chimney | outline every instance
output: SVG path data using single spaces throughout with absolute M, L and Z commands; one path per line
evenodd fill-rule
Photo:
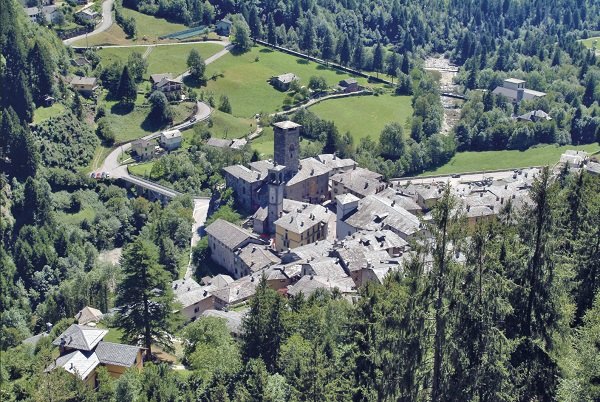
M 314 168 L 312 168 L 310 174 L 311 176 L 314 175 Z
M 518 103 L 522 101 L 523 100 L 524 92 L 524 88 L 518 88 L 517 91 L 517 97 L 516 102 Z

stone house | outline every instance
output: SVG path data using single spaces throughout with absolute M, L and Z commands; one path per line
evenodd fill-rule
M 176 149 L 180 147 L 182 142 L 182 135 L 180 130 L 176 129 L 174 130 L 170 130 L 161 132 L 159 139 L 160 146 L 169 151 Z
M 382 191 L 386 188 L 386 184 L 383 180 L 383 176 L 381 174 L 356 166 L 351 170 L 345 171 L 334 175 L 330 177 L 332 197 L 336 197 L 337 195 L 350 193 L 359 198 L 363 198 L 369 195 L 376 194 Z
M 240 227 L 222 219 L 218 219 L 206 228 L 206 232 L 208 236 L 208 243 L 212 260 L 227 270 L 230 275 L 234 278 L 240 278 L 243 274 L 236 265 L 236 254 L 239 249 L 251 243 L 258 244 L 262 244 L 262 242 L 256 235 L 252 234 Z
M 154 141 L 141 138 L 132 142 L 131 147 L 132 152 L 135 153 L 140 160 L 147 160 L 152 158 L 155 152 L 155 148 Z
M 229 36 L 231 32 L 232 26 L 232 22 L 228 19 L 223 19 L 219 21 L 218 21 L 215 26 L 215 31 L 216 31 L 218 35 L 225 36 Z
M 344 93 L 349 93 L 356 92 L 360 89 L 357 80 L 353 78 L 349 78 L 339 81 L 339 85 L 342 89 Z
M 135 368 L 139 370 L 143 369 L 142 358 L 142 348 L 134 346 L 102 341 L 109 331 L 105 329 L 73 324 L 53 341 L 52 344 L 59 347 L 59 356 L 51 365 L 46 368 L 47 372 L 60 367 L 77 376 L 87 384 L 93 387 L 97 387 L 96 374 L 96 369 L 100 366 L 106 367 L 109 374 L 114 378 L 118 378 L 128 369 Z
M 303 208 L 298 209 L 284 215 L 275 222 L 275 247 L 278 252 L 303 246 L 326 239 L 330 230 L 335 230 L 329 227 L 333 217 L 332 213 L 324 207 L 320 205 L 311 205 L 305 204 Z
M 150 81 L 152 85 L 152 89 L 153 91 L 157 90 L 162 92 L 166 95 L 173 96 L 177 96 L 181 94 L 183 86 L 183 81 L 176 79 L 174 79 L 170 73 L 165 73 L 161 74 L 154 74 L 150 75 Z
M 97 78 L 93 77 L 85 77 L 75 76 L 71 79 L 70 84 L 71 88 L 78 92 L 84 96 L 92 96 L 98 87 L 97 82 Z
M 271 78 L 271 84 L 277 89 L 281 91 L 285 91 L 289 90 L 291 83 L 300 79 L 294 73 L 286 73 L 281 75 L 277 76 Z

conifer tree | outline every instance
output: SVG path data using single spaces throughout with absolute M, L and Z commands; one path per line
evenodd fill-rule
M 267 28 L 267 39 L 268 43 L 275 45 L 278 45 L 276 29 L 274 18 L 272 13 L 270 13 L 268 17 Z
M 137 90 L 135 82 L 131 76 L 129 72 L 128 66 L 124 66 L 119 83 L 117 92 L 117 96 L 121 103 L 125 105 L 133 105 L 137 97 Z
M 259 280 L 255 295 L 250 303 L 250 309 L 244 318 L 242 324 L 243 331 L 242 340 L 242 354 L 244 361 L 248 362 L 252 359 L 261 358 L 270 372 L 274 371 L 276 367 L 283 335 L 283 300 L 278 293 L 268 287 L 266 279 L 263 275 Z
M 152 358 L 152 344 L 156 344 L 169 350 L 172 348 L 170 332 L 176 319 L 173 315 L 173 295 L 171 287 L 171 275 L 158 263 L 159 255 L 157 247 L 148 240 L 139 237 L 124 250 L 121 261 L 124 277 L 119 286 L 116 303 L 119 308 L 116 320 L 117 324 L 124 332 L 124 338 L 130 342 L 141 342 L 147 350 L 146 359 Z
M 32 84 L 32 92 L 33 98 L 38 105 L 40 105 L 45 95 L 52 95 L 53 91 L 52 89 L 54 77 L 53 76 L 55 67 L 52 59 L 50 53 L 47 48 L 38 41 L 37 40 L 30 51 L 28 56 L 31 74 L 30 73 Z

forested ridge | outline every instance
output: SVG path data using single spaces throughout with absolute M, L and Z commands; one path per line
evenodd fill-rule
M 600 401 L 600 178 L 583 173 L 541 173 L 530 190 L 529 202 L 521 207 L 509 203 L 494 222 L 469 226 L 457 201 L 446 191 L 425 225 L 430 236 L 413 242 L 411 257 L 381 285 L 367 284 L 352 303 L 336 292 L 318 292 L 308 298 L 285 299 L 261 281 L 237 340 L 220 318 L 203 318 L 184 327 L 174 305 L 171 285 L 189 251 L 193 204 L 187 196 L 163 206 L 146 200 L 112 184 L 97 182 L 83 174 L 99 141 L 88 127 L 95 116 L 65 84 L 69 54 L 51 30 L 30 23 L 15 0 L 3 1 L 0 16 L 0 395 L 1 401 Z M 255 2 L 160 0 L 126 0 L 123 5 L 191 24 L 207 24 L 230 14 L 243 16 L 252 35 L 327 59 L 397 77 L 399 93 L 413 95 L 414 114 L 406 137 L 400 124 L 387 126 L 378 141 L 368 139 L 356 144 L 330 124 L 303 110 L 293 117 L 306 127 L 305 136 L 322 142 L 326 152 L 337 151 L 388 177 L 417 171 L 446 162 L 456 150 L 523 149 L 538 143 L 589 143 L 598 140 L 600 121 L 600 71 L 596 55 L 576 40 L 600 30 L 600 3 L 591 0 L 537 1 L 259 1 Z M 87 304 L 105 311 L 124 306 L 103 324 L 122 331 L 122 341 L 170 350 L 174 336 L 183 340 L 184 372 L 148 362 L 142 372 L 130 371 L 116 381 L 99 369 L 97 391 L 63 370 L 44 372 L 57 353 L 50 343 L 74 321 L 73 316 Z M 220 166 L 250 160 L 250 155 L 222 155 L 193 143 L 190 161 L 175 153 L 156 163 L 152 178 L 176 183 L 176 188 L 217 187 Z M 433 52 L 444 53 L 464 67 L 457 78 L 468 98 L 455 131 L 440 135 L 440 105 L 436 80 L 421 70 L 422 58 Z M 549 92 L 545 99 L 514 105 L 476 89 L 492 89 L 508 76 L 526 79 L 530 88 Z M 71 109 L 60 116 L 33 125 L 34 111 L 48 94 L 60 99 Z M 553 115 L 552 122 L 517 124 L 509 116 L 539 108 Z M 21 341 L 46 329 L 46 322 L 55 326 L 35 347 Z M 107 251 L 123 248 L 119 266 L 106 262 Z M 157 306 L 152 312 L 139 308 L 145 301 Z

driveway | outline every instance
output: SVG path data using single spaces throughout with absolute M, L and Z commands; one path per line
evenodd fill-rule
M 89 37 L 105 31 L 109 29 L 113 22 L 112 15 L 112 7 L 115 0 L 105 0 L 102 6 L 102 21 L 98 27 L 91 32 L 87 33 L 87 37 Z M 63 40 L 64 44 L 69 45 L 79 40 L 86 38 L 86 34 Z
M 227 42 L 219 42 L 222 43 L 227 43 L 224 49 L 209 57 L 205 60 L 205 65 L 206 65 L 210 64 L 223 56 L 227 54 L 234 45 Z M 190 75 L 189 70 L 188 70 L 184 72 L 184 73 L 177 77 L 177 79 L 182 80 L 186 77 Z
M 129 151 L 131 148 L 131 141 L 116 148 L 106 157 L 99 171 L 110 173 L 111 177 L 117 178 L 130 177 L 126 166 L 121 166 L 119 162 L 119 156 L 123 153 Z M 180 124 L 169 128 L 172 130 L 177 129 L 182 130 L 188 128 L 197 123 L 206 120 L 212 113 L 210 106 L 203 102 L 197 102 L 197 112 L 192 118 Z M 161 132 L 156 132 L 141 138 L 148 140 L 159 137 Z

